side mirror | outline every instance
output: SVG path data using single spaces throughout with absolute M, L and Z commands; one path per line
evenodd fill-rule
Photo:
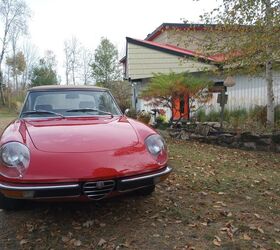
M 130 110 L 131 109 L 127 108 L 124 113 L 125 116 L 127 116 Z

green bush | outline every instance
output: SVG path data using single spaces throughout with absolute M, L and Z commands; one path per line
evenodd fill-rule
M 267 114 L 267 110 L 266 106 L 255 106 L 255 107 L 249 110 L 249 118 L 256 122 L 261 123 L 259 124 L 265 125 L 266 123 Z
M 220 116 L 221 116 L 219 111 L 211 110 L 207 115 L 207 121 L 214 122 L 216 122 L 220 120 Z
M 196 117 L 197 121 L 201 122 L 205 122 L 207 121 L 207 117 L 206 112 L 204 109 L 199 109 L 196 113 Z
M 167 119 L 165 115 L 158 115 L 156 118 L 156 123 L 160 124 L 167 123 Z
M 229 122 L 229 128 L 235 129 L 240 128 L 245 130 L 249 130 L 264 131 L 266 126 L 266 122 L 267 114 L 266 106 L 256 106 L 248 111 L 244 108 L 233 110 L 224 109 L 224 121 Z M 208 121 L 211 122 L 215 122 L 220 121 L 220 111 L 211 110 L 208 114 L 206 112 L 203 108 L 196 113 L 197 120 L 200 122 L 204 122 Z M 276 129 L 280 127 L 280 105 L 275 107 L 275 127 Z

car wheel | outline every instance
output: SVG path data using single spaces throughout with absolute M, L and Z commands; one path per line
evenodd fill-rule
M 5 197 L 4 195 L 0 193 L 0 209 L 9 210 L 15 210 L 21 207 L 23 203 L 23 201 L 21 200 L 13 199 Z
M 151 195 L 154 191 L 155 189 L 155 185 L 151 185 L 153 186 L 147 186 L 149 187 L 142 188 L 136 191 L 137 193 L 137 194 L 145 196 Z

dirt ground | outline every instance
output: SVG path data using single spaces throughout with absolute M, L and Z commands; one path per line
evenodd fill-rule
M 170 165 L 174 166 L 174 171 L 168 180 L 157 187 L 153 195 L 146 197 L 130 195 L 98 202 L 82 203 L 29 203 L 23 210 L 10 212 L 0 211 L 0 249 L 152 249 L 280 249 L 280 154 L 261 152 L 250 152 L 191 142 L 186 142 L 167 139 L 170 153 Z M 11 118 L 0 119 L 0 131 Z

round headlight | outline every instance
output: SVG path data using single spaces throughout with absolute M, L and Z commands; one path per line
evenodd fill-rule
M 28 168 L 30 160 L 30 154 L 29 150 L 24 144 L 17 142 L 9 142 L 5 144 L 0 148 L 0 161 L 9 169 L 14 169 L 17 174 L 22 177 L 23 172 Z M 8 174 L 8 176 L 13 177 L 14 177 L 15 173 L 13 173 L 14 171 L 11 171 L 7 170 Z M 1 171 L 2 173 L 3 175 L 3 171 Z
M 165 143 L 163 139 L 160 135 L 152 135 L 148 137 L 147 138 L 145 141 L 146 146 L 149 152 L 153 155 L 157 155 L 164 150 L 165 150 Z

